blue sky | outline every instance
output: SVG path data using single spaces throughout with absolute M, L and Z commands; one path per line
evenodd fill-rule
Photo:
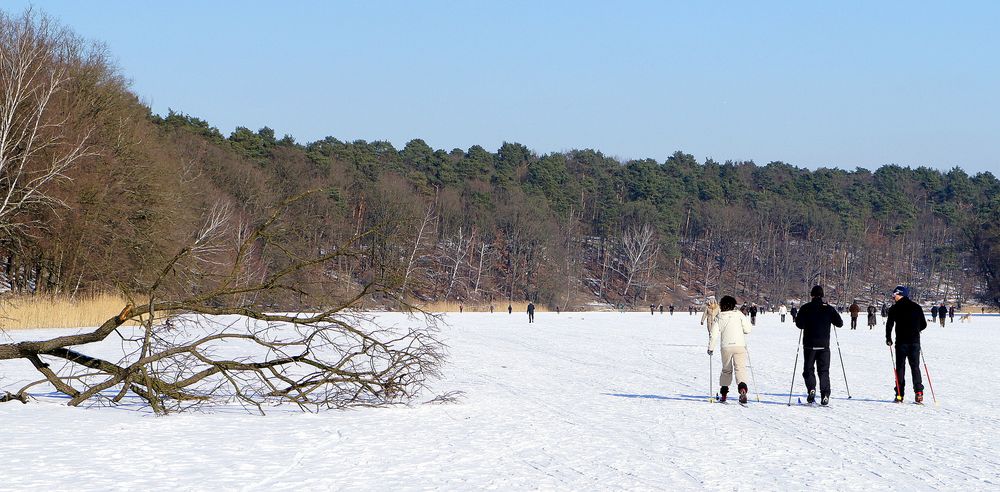
M 117 1 L 38 1 L 33 4 L 88 38 L 105 42 L 137 94 L 159 114 L 170 108 L 206 119 L 227 134 L 238 125 L 256 129 L 266 125 L 303 143 L 330 135 L 343 140 L 389 140 L 400 148 L 411 138 L 424 138 L 433 148 L 467 148 L 477 143 L 493 151 L 504 141 L 518 141 L 540 153 L 590 147 L 624 159 L 650 157 L 661 161 L 676 150 L 716 159 L 780 160 L 802 167 L 874 168 L 887 163 L 948 169 L 958 165 L 971 173 L 1000 170 L 1000 40 L 995 32 L 1000 2 L 678 2 L 496 1 L 212 2 L 174 0 L 169 2 Z M 22 10 L 29 2 L 3 1 L 7 12 Z

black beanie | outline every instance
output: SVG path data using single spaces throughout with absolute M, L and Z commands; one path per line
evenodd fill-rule
M 813 297 L 824 297 L 824 292 L 822 287 L 818 285 L 812 288 L 810 295 Z

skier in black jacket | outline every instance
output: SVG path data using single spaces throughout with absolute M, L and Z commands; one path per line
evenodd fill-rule
M 897 384 L 895 402 L 902 402 L 905 388 L 905 362 L 907 358 L 911 369 L 913 387 L 915 394 L 915 402 L 922 403 L 923 399 L 923 386 L 919 368 L 920 346 L 920 332 L 927 327 L 927 322 L 921 306 L 910 300 L 908 288 L 904 286 L 897 286 L 892 293 L 895 303 L 888 311 L 886 326 L 886 345 L 893 346 L 892 331 L 895 326 L 896 334 L 896 344 L 895 348 L 896 360 L 896 374 Z
M 802 339 L 804 356 L 804 366 L 803 377 L 808 391 L 807 402 L 815 403 L 816 371 L 818 370 L 820 382 L 821 405 L 828 405 L 831 390 L 830 388 L 829 369 L 831 357 L 830 344 L 830 334 L 831 324 L 842 328 L 843 322 L 841 317 L 833 307 L 823 301 L 824 292 L 822 286 L 814 286 L 810 293 L 812 300 L 801 307 L 795 318 L 795 323 L 798 328 L 804 330 Z

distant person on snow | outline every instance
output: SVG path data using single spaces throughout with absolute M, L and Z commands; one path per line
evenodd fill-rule
M 851 319 L 851 330 L 856 330 L 857 326 L 857 323 L 860 311 L 860 308 L 856 300 L 852 302 L 849 308 L 850 315 Z
M 883 302 L 881 305 L 881 316 L 884 318 L 888 317 L 887 316 L 887 307 L 885 303 Z
M 949 315 L 950 322 L 952 323 L 954 322 L 954 318 L 956 307 L 954 306 L 950 306 L 948 311 Z
M 512 306 L 510 303 L 508 306 L 508 313 L 511 314 L 512 314 Z
M 711 325 L 710 338 L 707 352 L 711 356 L 717 343 L 720 347 L 723 366 L 719 381 L 720 387 L 720 401 L 725 403 L 734 372 L 738 383 L 739 402 L 743 404 L 747 403 L 747 355 L 745 334 L 751 334 L 752 326 L 744 315 L 735 309 L 737 300 L 730 296 L 724 296 L 719 303 L 721 311 L 716 318 L 716 322 Z
M 674 305 L 669 305 L 669 312 L 671 316 L 674 314 L 674 309 L 675 311 Z
M 662 315 L 664 312 L 664 308 L 662 304 L 659 304 L 658 309 L 660 314 Z
M 798 308 L 794 303 L 790 311 L 790 312 L 792 319 L 793 324 L 796 321 L 798 312 Z
M 710 296 L 706 301 L 704 312 L 700 323 L 705 326 L 706 322 L 708 331 L 710 334 L 716 318 L 720 312 L 719 304 L 714 296 Z
M 870 331 L 876 324 L 876 309 L 874 305 L 869 305 L 867 310 L 868 316 L 868 324 Z
M 752 304 L 750 308 L 750 319 L 751 325 L 755 326 L 756 322 L 756 317 L 758 313 L 758 307 L 756 304 Z
M 780 317 L 780 321 L 784 324 L 786 316 L 787 315 L 787 311 L 786 307 L 782 304 L 778 309 L 778 313 Z
M 815 403 L 816 371 L 819 372 L 821 405 L 828 405 L 831 391 L 829 375 L 829 368 L 831 359 L 830 342 L 830 335 L 831 325 L 842 327 L 843 323 L 841 316 L 833 307 L 823 301 L 824 292 L 822 287 L 817 285 L 810 292 L 812 299 L 809 303 L 804 304 L 795 319 L 796 326 L 803 331 L 802 338 L 804 357 L 804 367 L 803 376 L 808 393 L 807 403 Z
M 941 327 L 945 327 L 946 317 L 947 311 L 947 307 L 943 301 L 942 302 L 938 310 L 939 321 Z
M 932 321 L 936 323 L 938 316 L 938 307 L 935 303 L 935 305 L 932 305 L 931 311 L 932 317 Z
M 527 312 L 529 319 L 529 323 L 533 323 L 534 319 L 534 317 L 535 307 L 533 303 L 529 302 L 527 306 Z
M 920 346 L 920 332 L 927 327 L 927 322 L 921 307 L 908 298 L 909 290 L 906 286 L 897 286 L 892 293 L 895 303 L 888 311 L 888 315 L 886 323 L 886 345 L 893 346 L 892 332 L 895 327 L 896 337 L 895 353 L 896 357 L 896 389 L 895 402 L 902 402 L 905 394 L 905 364 L 908 359 L 911 371 L 916 403 L 923 403 L 923 389 L 922 380 L 919 368 Z
M 650 314 L 653 315 L 654 315 L 655 311 L 655 306 L 654 304 L 650 304 L 649 309 L 650 307 Z

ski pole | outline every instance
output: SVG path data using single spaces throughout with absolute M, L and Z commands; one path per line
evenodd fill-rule
M 797 363 L 802 344 L 803 330 L 800 329 L 800 335 L 795 358 L 795 362 L 793 368 L 792 378 L 789 393 L 787 406 L 791 406 L 791 400 L 793 388 L 794 387 L 795 371 L 797 368 Z
M 714 373 L 713 366 L 713 358 L 712 354 L 709 354 L 710 364 L 710 375 L 708 379 L 709 386 L 708 401 L 711 402 L 713 401 L 712 395 L 713 391 L 712 377 Z
M 893 352 L 892 345 L 887 345 L 888 349 L 890 350 L 890 354 L 893 366 L 893 372 L 895 380 L 896 386 L 896 401 L 901 401 L 901 397 L 899 380 L 899 376 L 897 370 L 895 359 Z
M 921 357 L 923 361 L 925 372 L 927 376 L 928 382 L 932 395 L 932 397 L 936 406 L 939 405 L 935 395 L 931 378 L 924 353 L 921 346 Z
M 748 347 L 746 347 L 747 359 L 748 365 L 749 365 L 755 391 L 757 402 L 760 402 L 759 391 L 755 378 L 755 375 L 752 362 L 750 356 Z
M 852 398 L 850 391 L 848 382 L 846 374 L 846 369 L 844 365 L 841 348 L 839 342 L 839 336 L 837 332 L 836 326 L 833 326 L 834 331 L 838 349 L 838 354 L 841 362 L 843 375 L 844 376 L 845 384 L 847 391 L 849 400 Z

